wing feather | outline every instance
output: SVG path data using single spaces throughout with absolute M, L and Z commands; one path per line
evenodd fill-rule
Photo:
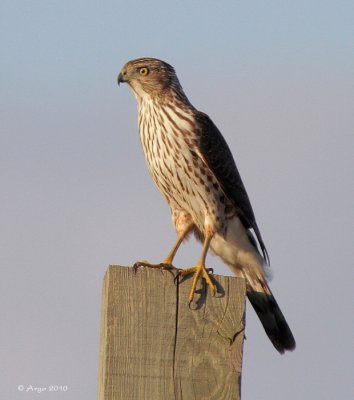
M 224 138 L 218 129 L 209 117 L 205 114 L 201 112 L 197 112 L 195 117 L 200 130 L 200 134 L 199 145 L 200 151 L 198 155 L 212 172 L 222 188 L 226 196 L 234 206 L 239 217 L 246 229 L 252 229 L 256 236 L 266 262 L 269 263 L 269 256 L 259 230 L 249 198 L 237 168 L 231 152 Z

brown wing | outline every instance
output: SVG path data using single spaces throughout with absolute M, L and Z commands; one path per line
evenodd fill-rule
M 218 129 L 209 117 L 205 114 L 201 112 L 197 112 L 195 116 L 200 129 L 200 140 L 199 144 L 201 156 L 208 167 L 213 173 L 221 186 L 225 194 L 233 204 L 240 219 L 246 229 L 252 229 L 256 236 L 266 262 L 269 263 L 269 257 L 258 227 L 255 218 L 250 201 L 237 168 L 231 152 L 224 138 Z

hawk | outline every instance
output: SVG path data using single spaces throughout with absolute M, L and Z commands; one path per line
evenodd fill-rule
M 171 207 L 172 221 L 178 236 L 176 243 L 164 261 L 160 264 L 138 263 L 141 265 L 173 268 L 172 262 L 179 247 L 191 232 L 203 243 L 200 259 L 195 266 L 181 271 L 180 276 L 194 274 L 189 300 L 192 301 L 198 280 L 203 277 L 215 296 L 216 288 L 210 277 L 210 270 L 205 267 L 206 257 L 209 249 L 223 260 L 235 274 L 245 278 L 247 287 L 247 295 L 274 347 L 281 353 L 295 348 L 295 341 L 290 329 L 267 283 L 265 271 L 269 263 L 269 257 L 259 229 L 246 191 L 227 143 L 218 129 L 207 115 L 197 110 L 190 102 L 183 91 L 173 67 L 165 62 L 154 58 L 138 58 L 125 64 L 118 76 L 118 84 L 125 82 L 130 86 L 138 102 L 138 124 L 142 146 L 149 171 L 157 187 Z

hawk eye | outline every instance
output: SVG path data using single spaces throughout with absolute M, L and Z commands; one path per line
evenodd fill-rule
M 149 72 L 149 69 L 147 67 L 143 67 L 139 69 L 139 72 L 141 76 L 147 76 Z

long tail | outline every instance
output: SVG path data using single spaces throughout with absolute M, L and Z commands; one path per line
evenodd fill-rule
M 263 281 L 260 286 L 256 284 L 256 291 L 249 283 L 247 292 L 247 296 L 262 324 L 267 335 L 272 343 L 279 353 L 283 354 L 286 350 L 290 351 L 295 349 L 296 343 L 292 333 L 269 287 L 265 281 Z
M 267 283 L 265 274 L 267 270 L 265 267 L 265 261 L 258 251 L 255 242 L 250 237 L 238 218 L 237 217 L 229 221 L 226 238 L 216 234 L 211 243 L 211 250 L 220 257 L 230 268 L 234 272 L 236 276 L 243 276 L 247 283 L 247 296 L 259 318 L 270 340 L 274 346 L 281 354 L 288 350 L 294 350 L 296 345 L 294 338 L 288 325 Z

